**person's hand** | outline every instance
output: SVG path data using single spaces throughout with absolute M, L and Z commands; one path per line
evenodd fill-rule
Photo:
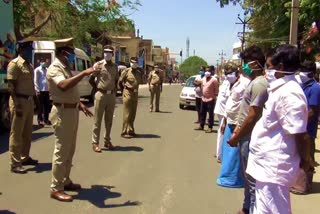
M 221 134 L 223 135 L 225 130 L 226 124 L 227 123 L 222 123 L 220 130 Z
M 93 115 L 93 114 L 84 104 L 80 102 L 79 109 L 84 112 L 85 116 L 90 117 L 94 116 Z
M 232 147 L 237 147 L 239 142 L 236 138 L 236 136 L 234 133 L 229 140 L 226 142 Z
M 300 163 L 300 168 L 302 168 L 305 172 L 309 172 L 312 167 L 311 160 L 301 160 Z

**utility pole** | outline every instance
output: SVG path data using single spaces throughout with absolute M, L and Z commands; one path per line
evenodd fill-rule
M 224 53 L 223 49 L 221 53 L 219 53 L 219 54 L 221 62 L 220 66 L 221 64 L 222 66 L 224 58 L 226 55 L 226 53 Z
M 219 70 L 221 70 L 217 68 L 219 68 L 219 60 L 216 60 L 216 69 L 218 76 L 219 74 Z
M 244 48 L 245 40 L 246 26 L 250 23 L 248 22 L 252 19 L 250 17 L 247 21 L 244 17 L 244 19 L 243 21 L 240 17 L 240 14 L 238 14 L 238 18 L 240 21 L 240 23 L 235 23 L 238 24 L 242 24 L 243 26 L 242 37 L 241 42 L 242 40 L 241 48 L 241 52 L 243 52 Z
M 193 56 L 195 56 L 195 48 L 193 51 Z
M 299 4 L 299 0 L 292 0 L 291 17 L 290 34 L 290 44 L 296 46 L 297 46 L 298 27 L 298 20 Z

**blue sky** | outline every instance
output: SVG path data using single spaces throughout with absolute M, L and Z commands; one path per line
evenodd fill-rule
M 186 38 L 190 37 L 190 56 L 192 56 L 195 48 L 196 55 L 202 57 L 210 64 L 216 64 L 216 60 L 219 59 L 219 53 L 223 50 L 227 53 L 227 58 L 231 58 L 232 54 L 232 47 L 233 43 L 238 41 L 237 32 L 242 31 L 242 25 L 236 25 L 237 17 L 239 13 L 243 16 L 243 12 L 240 6 L 235 6 L 231 5 L 221 9 L 216 0 L 140 0 L 142 5 L 137 12 L 129 17 L 135 21 L 136 29 L 140 29 L 140 34 L 146 39 L 153 39 L 154 44 L 170 48 L 170 52 L 178 52 L 183 48 L 183 57 L 185 60 L 186 52 Z

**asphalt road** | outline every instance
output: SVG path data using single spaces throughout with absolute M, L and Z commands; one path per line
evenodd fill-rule
M 78 135 L 77 147 L 71 176 L 74 181 L 80 183 L 83 187 L 82 191 L 70 193 L 74 195 L 75 199 L 72 203 L 63 203 L 49 198 L 49 189 L 51 178 L 51 162 L 54 144 L 53 129 L 49 127 L 39 129 L 35 126 L 31 151 L 32 157 L 39 159 L 40 163 L 38 167 L 29 167 L 29 172 L 25 175 L 10 174 L 8 160 L 8 136 L 1 134 L 0 139 L 0 193 L 0 213 L 44 214 L 73 213 L 146 214 L 207 214 L 211 213 L 224 214 L 236 213 L 242 207 L 243 190 L 223 188 L 216 185 L 216 179 L 220 166 L 213 157 L 216 145 L 216 134 L 207 134 L 203 132 L 193 131 L 196 114 L 194 110 L 179 110 L 178 99 L 182 87 L 173 84 L 172 86 L 165 86 L 160 105 L 161 113 L 149 113 L 149 94 L 146 88 L 140 88 L 138 110 L 135 125 L 138 138 L 127 140 L 120 137 L 122 122 L 122 106 L 120 97 L 115 112 L 112 139 L 113 144 L 118 146 L 116 151 L 104 151 L 99 154 L 93 152 L 91 145 L 91 129 L 93 120 L 81 114 Z M 293 213 L 306 213 L 313 214 L 319 213 L 320 187 L 320 176 L 316 173 L 315 178 L 314 193 L 306 196 L 292 196 Z M 316 153 L 318 161 L 320 155 Z

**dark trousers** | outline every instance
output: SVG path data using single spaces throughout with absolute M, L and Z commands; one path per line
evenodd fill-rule
M 196 98 L 196 109 L 198 117 L 198 120 L 200 123 L 201 119 L 201 111 L 202 99 L 197 97 Z
M 203 127 L 204 127 L 206 120 L 207 113 L 209 114 L 209 118 L 208 125 L 209 128 L 212 128 L 214 124 L 214 114 L 215 100 L 211 100 L 213 101 L 206 102 L 202 102 L 201 109 L 201 121 L 200 126 Z
M 49 93 L 48 91 L 41 91 L 39 95 L 37 95 L 38 103 L 39 101 L 38 110 L 38 115 L 37 119 L 40 123 L 40 121 L 45 121 L 46 123 L 49 119 L 49 115 L 51 108 Z

